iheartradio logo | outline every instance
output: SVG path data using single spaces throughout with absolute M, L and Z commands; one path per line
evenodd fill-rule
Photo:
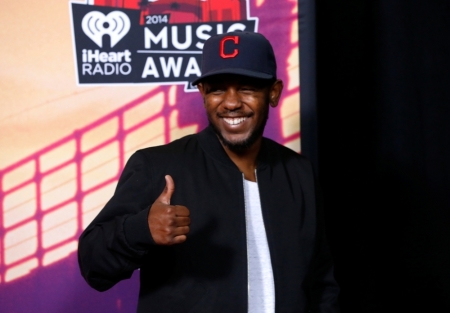
M 180 1 L 196 3 L 195 6 L 187 6 L 168 9 L 165 4 L 176 0 L 165 1 L 146 0 L 114 1 L 86 1 L 82 3 L 78 0 L 70 0 L 71 4 L 72 26 L 78 85 L 99 84 L 133 84 L 140 83 L 160 85 L 165 84 L 184 84 L 186 93 L 198 89 L 190 83 L 202 75 L 200 67 L 203 44 L 211 36 L 241 30 L 257 32 L 258 18 L 249 16 L 246 8 L 241 5 L 239 10 L 235 10 L 236 0 L 216 1 L 223 10 L 232 9 L 233 15 L 226 18 L 215 14 L 208 3 L 200 1 Z M 223 53 L 224 57 L 231 57 L 235 55 L 231 50 L 229 54 Z M 249 0 L 239 0 L 248 4 Z M 141 6 L 146 1 L 148 5 Z
M 115 46 L 128 32 L 130 29 L 130 22 L 129 18 L 125 13 L 118 11 L 114 11 L 106 15 L 98 11 L 91 11 L 85 15 L 82 21 L 82 30 L 89 38 L 101 48 L 102 48 L 104 35 L 110 35 L 110 40 L 111 48 Z

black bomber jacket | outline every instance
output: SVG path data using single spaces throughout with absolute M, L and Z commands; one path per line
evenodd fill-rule
M 119 281 L 130 277 L 133 271 L 139 268 L 141 285 L 137 312 L 220 312 L 247 313 L 247 265 L 245 211 L 243 184 L 243 175 L 226 154 L 213 130 L 209 127 L 197 134 L 186 136 L 167 145 L 139 150 L 130 159 L 124 169 L 113 196 L 80 237 L 78 255 L 82 274 L 91 287 L 101 291 L 107 290 Z M 260 193 L 262 211 L 271 258 L 274 278 L 276 312 L 311 312 L 338 313 L 337 300 L 339 289 L 334 279 L 332 261 L 326 244 L 316 183 L 310 163 L 302 156 L 268 139 L 263 139 L 257 167 L 257 181 Z M 149 208 L 165 187 L 164 177 L 171 174 L 175 184 L 175 191 L 171 199 L 171 204 L 185 205 L 190 211 L 191 223 L 187 241 L 179 245 L 159 246 L 154 243 L 149 230 L 147 219 Z

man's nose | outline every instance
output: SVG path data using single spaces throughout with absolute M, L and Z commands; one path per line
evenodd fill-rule
M 228 110 L 234 110 L 239 109 L 242 105 L 242 103 L 238 93 L 236 89 L 232 88 L 228 88 L 225 93 L 224 95 L 224 99 L 223 104 Z

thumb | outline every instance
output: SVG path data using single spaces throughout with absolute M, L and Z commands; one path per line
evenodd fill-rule
M 166 185 L 163 191 L 159 197 L 158 198 L 159 201 L 165 204 L 170 204 L 170 201 L 175 189 L 174 181 L 170 175 L 165 175 Z

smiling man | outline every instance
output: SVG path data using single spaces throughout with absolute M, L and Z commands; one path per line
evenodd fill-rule
M 203 49 L 202 76 L 194 82 L 201 93 L 210 125 L 200 133 L 182 138 L 167 145 L 140 150 L 131 157 L 123 172 L 114 195 L 80 237 L 79 262 L 83 276 L 92 287 L 98 290 L 107 290 L 119 281 L 130 277 L 133 271 L 139 268 L 141 284 L 137 312 L 240 312 L 244 313 L 311 312 L 338 313 L 337 298 L 339 289 L 334 279 L 331 258 L 326 244 L 316 183 L 310 163 L 302 156 L 262 136 L 270 108 L 278 105 L 283 87 L 283 82 L 277 79 L 275 57 L 270 43 L 260 33 L 236 32 L 214 36 L 206 41 Z
M 252 77 L 233 74 L 218 74 L 198 83 L 198 87 L 204 99 L 204 104 L 211 127 L 216 133 L 227 154 L 244 175 L 245 179 L 256 182 L 255 172 L 257 164 L 256 159 L 261 146 L 263 132 L 269 113 L 269 106 L 276 107 L 278 103 L 283 86 L 282 81 L 274 79 L 266 80 Z

